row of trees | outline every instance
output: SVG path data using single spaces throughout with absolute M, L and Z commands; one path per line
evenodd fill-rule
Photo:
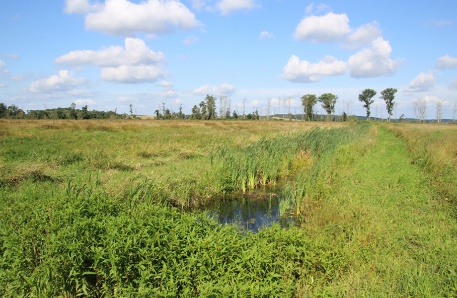
M 237 119 L 241 118 L 251 120 L 259 120 L 260 116 L 258 110 L 258 109 L 246 115 L 245 116 L 244 112 L 242 116 L 238 115 L 237 111 L 230 112 L 230 102 L 225 95 L 219 98 L 219 116 L 216 110 L 216 104 L 217 98 L 212 95 L 207 95 L 204 100 L 199 103 L 198 105 L 194 105 L 191 111 L 191 115 L 185 115 L 182 111 L 182 106 L 179 107 L 179 112 L 174 112 L 167 108 L 163 101 L 161 107 L 154 112 L 156 119 L 182 119 L 205 120 L 211 120 L 219 118 L 230 119 Z
M 308 94 L 301 97 L 303 108 L 304 106 L 304 112 L 306 116 L 306 120 L 310 121 L 313 120 L 314 111 L 313 110 L 314 106 L 319 102 L 321 103 L 322 107 L 326 112 L 328 116 L 328 120 L 332 120 L 335 111 L 335 107 L 338 96 L 331 93 L 324 93 L 318 97 L 314 94 Z M 392 115 L 393 108 L 395 103 L 394 100 L 397 89 L 393 88 L 388 88 L 380 92 L 382 93 L 380 97 L 385 101 L 388 114 L 388 120 L 390 123 L 390 118 Z M 366 110 L 367 120 L 369 120 L 370 114 L 370 105 L 374 102 L 373 98 L 376 94 L 376 91 L 372 89 L 366 89 L 361 92 L 358 97 L 359 101 L 363 103 Z M 343 119 L 344 117 L 347 115 L 343 115 Z
M 107 111 L 109 112 L 95 110 L 89 111 L 87 105 L 82 107 L 81 109 L 76 109 L 76 104 L 72 103 L 69 108 L 62 108 L 39 110 L 30 110 L 26 113 L 15 105 L 11 105 L 7 107 L 4 103 L 0 103 L 0 118 L 13 119 L 125 119 L 135 117 L 131 111 L 130 115 L 124 114 L 117 114 L 116 111 Z

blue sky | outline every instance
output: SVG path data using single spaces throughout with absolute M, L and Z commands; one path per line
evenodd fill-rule
M 242 113 L 243 101 L 246 113 L 259 109 L 260 114 L 266 114 L 269 101 L 271 113 L 301 113 L 300 97 L 305 94 L 333 93 L 338 96 L 336 112 L 363 115 L 366 111 L 358 100 L 358 94 L 367 87 L 378 91 L 372 106 L 372 116 L 387 117 L 385 106 L 379 96 L 382 89 L 397 88 L 395 116 L 415 117 L 413 101 L 420 99 L 428 101 L 427 118 L 435 118 L 437 101 L 441 101 L 443 108 L 442 118 L 453 118 L 457 97 L 457 2 L 453 0 L 396 1 L 336 0 L 321 2 L 281 0 L 184 0 L 180 1 L 150 0 L 137 1 L 119 0 L 94 1 L 90 0 L 49 0 L 45 5 L 38 1 L 15 0 L 1 2 L 0 17 L 0 102 L 16 105 L 25 110 L 67 107 L 73 102 L 80 108 L 86 104 L 91 109 L 128 112 L 131 103 L 136 114 L 151 115 L 164 102 L 167 108 L 177 112 L 180 105 L 186 114 L 208 94 L 229 99 L 231 109 Z

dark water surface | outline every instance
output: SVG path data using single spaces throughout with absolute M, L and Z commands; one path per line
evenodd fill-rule
M 238 224 L 239 226 L 251 231 L 256 232 L 262 227 L 271 225 L 278 222 L 285 226 L 289 226 L 294 220 L 281 218 L 279 205 L 280 199 L 277 194 L 268 192 L 254 192 L 245 195 L 241 194 L 214 200 L 202 208 L 203 210 L 207 210 L 212 218 L 222 224 Z

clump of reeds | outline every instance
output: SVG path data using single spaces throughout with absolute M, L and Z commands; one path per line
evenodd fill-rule
M 245 192 L 256 187 L 275 184 L 279 179 L 294 175 L 306 169 L 311 177 L 315 177 L 321 163 L 317 161 L 334 150 L 338 146 L 345 143 L 366 131 L 366 125 L 324 130 L 317 128 L 301 133 L 286 134 L 270 138 L 263 138 L 245 147 L 237 148 L 221 147 L 216 150 L 213 158 L 217 171 L 216 175 L 224 178 L 219 181 L 228 184 L 233 188 Z M 302 195 L 305 191 L 305 186 L 299 183 L 297 195 Z M 299 182 L 309 179 L 305 177 L 299 177 Z M 312 171 L 308 168 L 314 163 Z

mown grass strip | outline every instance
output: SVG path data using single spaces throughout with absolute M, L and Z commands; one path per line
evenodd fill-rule
M 427 176 L 418 165 L 411 164 L 411 160 L 406 144 L 382 127 L 374 127 L 370 138 L 364 142 L 340 147 L 333 164 L 320 178 L 323 195 L 306 203 L 304 228 L 312 240 L 332 243 L 347 255 L 353 257 L 349 271 L 336 282 L 324 288 L 334 295 L 384 297 L 455 297 L 457 293 L 457 241 L 456 237 L 457 223 L 450 214 L 448 206 L 434 199 L 434 193 L 425 182 Z

